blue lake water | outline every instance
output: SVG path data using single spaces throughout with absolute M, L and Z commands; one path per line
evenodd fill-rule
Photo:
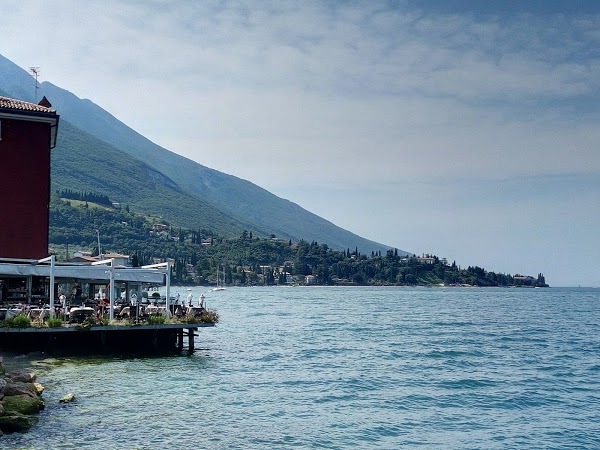
M 320 288 L 243 288 L 207 293 L 208 306 L 219 309 L 221 321 L 215 329 L 201 329 L 195 355 L 154 358 L 66 358 L 46 361 L 43 354 L 6 360 L 7 365 L 33 367 L 47 390 L 43 395 L 47 406 L 31 433 L 0 436 L 0 448 L 63 449 L 97 448 L 110 449 L 243 449 L 256 448 L 395 449 L 400 447 L 439 448 L 600 448 L 600 289 Z M 73 404 L 59 405 L 58 398 L 70 391 L 78 398 Z M 203 288 L 192 291 L 197 299 Z

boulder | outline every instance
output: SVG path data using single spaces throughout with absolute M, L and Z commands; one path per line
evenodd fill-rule
M 13 395 L 11 396 L 5 396 L 1 402 L 4 408 L 4 414 L 9 415 L 14 412 L 26 415 L 37 413 L 46 407 L 44 403 L 38 396 L 32 397 L 28 395 Z M 5 430 L 0 425 L 0 429 Z
M 27 383 L 32 383 L 36 381 L 36 375 L 35 373 L 23 370 L 24 371 L 15 371 L 8 374 L 7 377 L 12 380 L 15 381 Z
M 75 400 L 75 397 L 73 393 L 68 393 L 59 400 L 60 403 L 69 403 Z
M 38 395 L 40 395 L 44 392 L 45 388 L 41 383 L 34 382 L 33 384 L 36 390 Z
M 3 390 L 7 383 L 7 380 L 3 378 L 0 378 L 0 392 L 1 394 Z
M 36 418 L 32 416 L 25 415 L 17 413 L 11 413 L 6 415 L 0 416 L 0 430 L 5 433 L 20 432 L 26 432 L 32 427 L 36 420 Z
M 19 395 L 28 395 L 32 397 L 38 397 L 38 391 L 33 383 L 15 382 L 9 380 L 6 384 L 0 391 L 5 397 Z

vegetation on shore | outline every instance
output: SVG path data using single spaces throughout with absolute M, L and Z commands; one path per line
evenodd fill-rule
M 120 326 L 143 325 L 182 324 L 215 324 L 219 322 L 219 313 L 214 309 L 208 309 L 198 313 L 193 313 L 185 314 L 179 317 L 175 316 L 168 318 L 161 314 L 151 314 L 138 317 L 117 318 L 110 322 L 107 317 L 100 317 L 92 316 L 87 318 L 81 323 L 70 323 L 63 321 L 60 317 L 36 320 L 33 321 L 24 314 L 20 314 L 8 319 L 0 320 L 0 328 L 47 328 L 74 327 L 81 329 L 88 329 L 95 326 Z
M 57 195 L 52 198 L 50 213 L 50 240 L 52 249 L 61 260 L 66 257 L 68 245 L 70 255 L 77 250 L 86 250 L 98 255 L 98 231 L 100 236 L 102 253 L 115 252 L 131 255 L 133 266 L 145 265 L 170 258 L 174 261 L 172 283 L 211 285 L 217 282 L 217 272 L 226 285 L 299 284 L 312 283 L 323 285 L 427 285 L 510 286 L 542 287 L 546 285 L 543 274 L 533 277 L 490 272 L 478 266 L 461 267 L 434 255 L 405 255 L 391 248 L 384 254 L 379 250 L 364 255 L 356 249 L 334 250 L 322 243 L 304 241 L 294 242 L 274 236 L 254 236 L 251 231 L 245 231 L 236 239 L 225 239 L 212 230 L 200 229 L 186 229 L 174 226 L 162 218 L 148 217 L 133 213 L 128 206 L 117 209 L 86 202 L 75 205 Z M 78 197 L 73 192 L 70 197 Z

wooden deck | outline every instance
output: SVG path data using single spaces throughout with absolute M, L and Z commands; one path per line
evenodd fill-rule
M 73 325 L 54 328 L 0 328 L 0 350 L 10 352 L 25 353 L 39 351 L 54 354 L 71 355 L 106 354 L 174 354 L 183 352 L 186 341 L 188 347 L 184 349 L 189 353 L 193 353 L 195 349 L 195 343 L 194 338 L 199 328 L 214 327 L 213 323 L 201 323 L 199 324 L 180 324 L 97 326 L 87 327 Z

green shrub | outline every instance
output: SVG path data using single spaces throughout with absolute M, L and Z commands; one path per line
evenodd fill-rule
M 63 324 L 63 323 L 62 319 L 58 318 L 54 317 L 56 318 L 49 318 L 47 322 L 48 327 L 51 328 L 57 328 L 62 326 Z
M 208 309 L 202 314 L 201 319 L 201 323 L 218 323 L 219 321 L 219 315 L 217 311 L 213 309 Z
M 190 324 L 207 323 L 219 323 L 219 316 L 217 311 L 213 309 L 205 310 L 200 316 L 187 315 L 182 318 L 182 322 Z
M 164 324 L 166 320 L 166 317 L 162 315 L 149 315 L 147 319 L 148 324 L 153 325 L 157 325 Z
M 98 324 L 97 318 L 93 315 L 88 317 L 83 321 L 82 325 L 87 327 L 91 327 Z
M 12 318 L 6 319 L 4 322 L 5 327 L 12 328 L 27 328 L 31 327 L 31 322 L 30 318 L 24 315 L 20 314 Z

